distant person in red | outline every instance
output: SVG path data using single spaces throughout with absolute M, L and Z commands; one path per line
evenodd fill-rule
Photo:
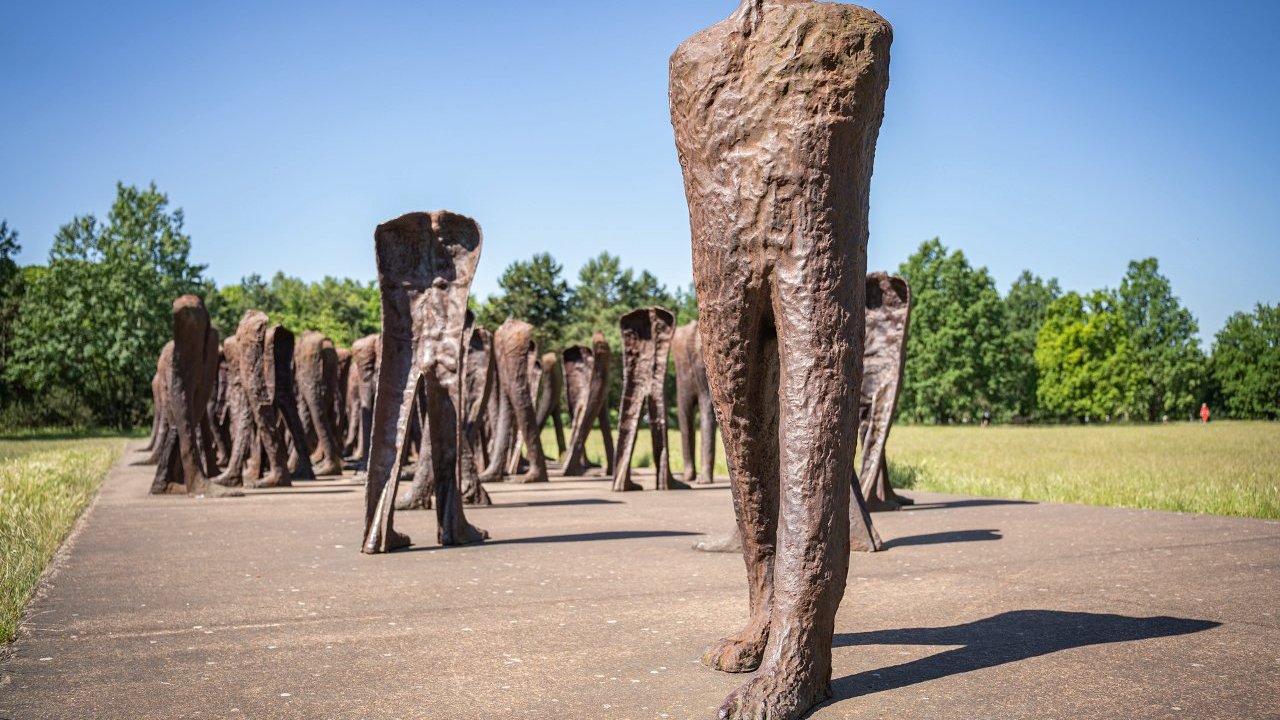
M 1203 424 L 1207 424 L 1209 422 L 1211 413 L 1207 403 L 1201 405 L 1200 416 Z

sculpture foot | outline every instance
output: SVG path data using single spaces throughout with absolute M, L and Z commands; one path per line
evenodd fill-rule
M 508 477 L 505 481 L 509 483 L 522 484 L 549 482 L 546 472 L 531 471 L 523 475 L 513 476 Z
M 813 707 L 831 697 L 829 676 L 818 677 L 815 670 L 803 668 L 796 658 L 781 663 L 787 670 L 773 669 L 763 670 L 752 679 L 729 695 L 719 709 L 718 716 L 721 720 L 797 720 L 805 715 Z
M 343 466 L 338 461 L 335 461 L 323 464 L 317 464 L 313 466 L 314 475 L 318 477 L 325 476 L 341 476 L 344 472 Z
M 448 536 L 441 533 L 438 539 L 441 545 L 448 546 L 459 546 L 478 543 L 482 542 L 490 537 L 488 532 L 473 525 L 467 522 L 462 522 L 460 528 Z
M 714 477 L 700 477 L 694 481 L 694 485 L 710 485 L 714 484 Z
M 504 482 L 504 476 L 500 473 L 496 474 L 484 475 L 479 478 L 479 483 Z
M 617 492 L 638 491 L 643 490 L 642 486 L 628 479 L 621 482 L 622 483 L 616 482 L 613 487 L 613 491 Z
M 281 487 L 290 487 L 292 484 L 290 479 L 280 474 L 272 474 L 247 484 L 249 488 L 259 489 Z
M 243 497 L 244 493 L 237 489 L 225 487 L 211 481 L 204 483 L 204 487 L 193 493 L 191 493 L 192 497 L 218 498 L 239 497 Z
M 395 503 L 395 510 L 400 511 L 427 509 L 432 509 L 432 502 L 430 498 L 417 498 L 409 494 L 397 496 Z
M 739 553 L 743 550 L 740 537 L 736 532 L 732 534 L 715 538 L 711 538 L 697 541 L 691 548 L 696 551 L 718 553 Z
M 470 489 L 463 491 L 463 501 L 464 505 L 475 506 L 490 506 L 493 504 L 491 498 L 481 485 L 477 484 Z
M 868 512 L 886 512 L 897 511 L 901 509 L 902 505 L 898 502 L 894 500 L 883 501 L 878 499 L 868 498 L 866 502 Z
M 243 486 L 243 479 L 239 476 L 228 476 L 225 474 L 208 479 L 209 483 L 220 486 L 230 488 Z
M 911 498 L 903 495 L 899 495 L 895 493 L 894 498 L 900 506 L 910 506 L 915 504 L 914 500 Z
M 754 624 L 736 634 L 721 640 L 707 650 L 701 660 L 703 664 L 713 669 L 733 673 L 743 673 L 755 671 L 760 665 L 768 639 L 768 624 L 761 627 Z
M 386 532 L 385 551 L 389 552 L 409 547 L 412 543 L 410 537 L 393 529 L 388 528 Z
M 657 489 L 673 490 L 690 489 L 691 485 L 679 479 L 673 478 L 669 479 L 665 488 L 659 486 Z

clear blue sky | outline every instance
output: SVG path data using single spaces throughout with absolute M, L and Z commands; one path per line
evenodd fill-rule
M 731 13 L 737 0 L 600 2 L 220 3 L 9 2 L 0 10 L 0 214 L 21 233 L 23 262 L 43 262 L 56 227 L 80 213 L 106 213 L 116 180 L 139 184 L 154 180 L 186 214 L 195 256 L 221 284 L 250 273 L 374 277 L 371 233 L 377 223 L 411 210 L 452 209 L 479 219 L 487 241 L 475 290 L 487 296 L 507 263 L 543 250 L 555 254 L 572 280 L 583 260 L 605 249 L 673 286 L 691 281 L 688 221 L 667 108 L 667 59 L 681 39 Z M 1117 285 L 1129 259 L 1154 255 L 1210 338 L 1229 313 L 1280 297 L 1280 2 L 940 2 L 885 0 L 872 5 L 895 25 L 890 88 L 872 192 L 871 268 L 895 268 L 922 240 L 935 236 L 991 269 L 1003 292 L 1023 267 L 1060 279 L 1069 290 Z

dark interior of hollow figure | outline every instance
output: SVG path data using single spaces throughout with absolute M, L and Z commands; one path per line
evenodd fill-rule
M 411 213 L 381 225 L 375 230 L 375 255 L 380 289 L 383 323 L 369 437 L 365 529 L 362 552 L 379 553 L 406 547 L 411 539 L 393 528 L 396 488 L 409 437 L 410 415 L 416 400 L 425 396 L 425 432 L 429 432 L 439 540 L 442 545 L 458 545 L 481 541 L 489 535 L 467 522 L 463 509 L 457 470 L 461 427 L 463 344 L 467 295 L 481 251 L 482 241 L 479 225 L 472 219 L 445 211 L 430 213 Z
M 888 82 L 889 24 L 871 11 L 851 5 L 803 0 L 744 0 L 732 16 L 684 42 L 671 57 L 670 72 L 671 114 L 690 213 L 694 274 L 709 382 L 721 426 L 748 576 L 750 616 L 746 628 L 711 647 L 703 661 L 724 671 L 758 671 L 720 705 L 721 718 L 798 718 L 831 695 L 831 650 L 836 612 L 843 596 L 849 563 L 849 502 L 854 460 L 863 323 L 869 190 L 874 153 Z

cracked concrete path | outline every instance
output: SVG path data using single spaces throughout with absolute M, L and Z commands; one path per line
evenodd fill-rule
M 726 483 L 687 491 L 613 494 L 608 479 L 560 479 L 537 486 L 488 484 L 496 505 L 467 511 L 495 540 L 477 547 L 435 548 L 434 512 L 397 513 L 397 524 L 420 544 L 407 552 L 375 557 L 359 555 L 363 488 L 348 479 L 310 482 L 221 501 L 148 496 L 150 468 L 129 467 L 130 450 L 108 477 L 98 500 L 0 668 L 0 718 L 711 718 L 721 699 L 745 678 L 708 671 L 697 662 L 705 646 L 746 619 L 745 571 L 739 556 L 690 551 L 696 535 L 727 533 L 733 516 Z M 888 550 L 854 557 L 836 636 L 833 702 L 818 709 L 813 718 L 1280 718 L 1280 522 L 909 493 L 920 503 L 911 510 L 874 516 Z M 638 481 L 652 488 L 652 473 L 637 472 Z

